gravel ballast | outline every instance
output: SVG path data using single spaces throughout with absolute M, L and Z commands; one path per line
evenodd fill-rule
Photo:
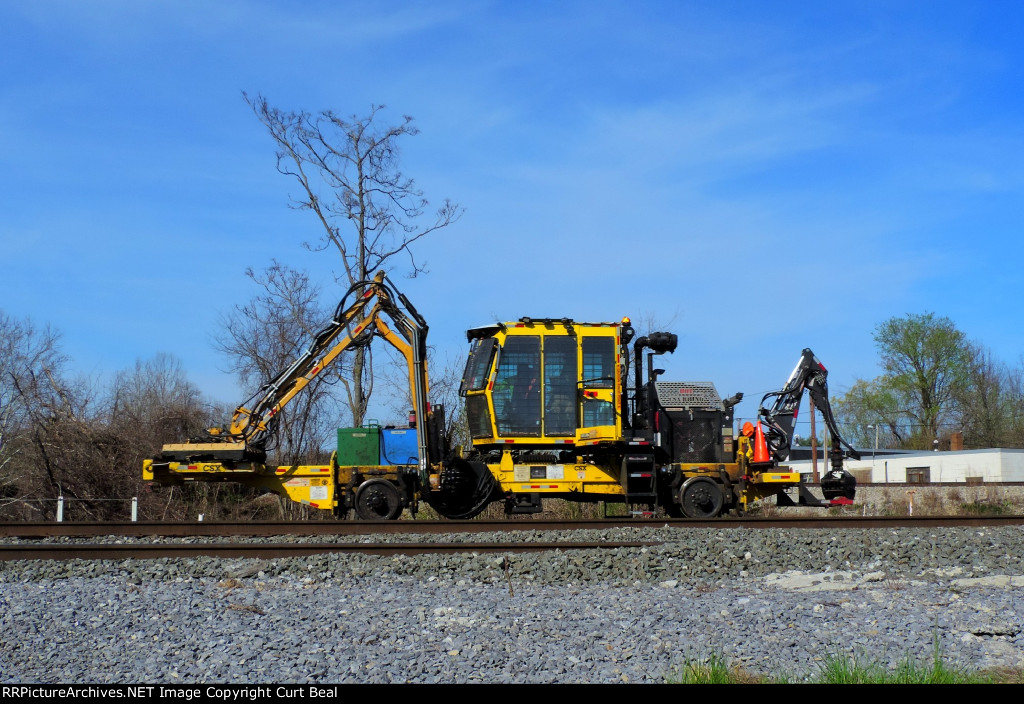
M 928 663 L 938 651 L 947 664 L 970 669 L 1024 666 L 1024 530 L 1017 528 L 846 530 L 683 529 L 651 527 L 555 534 L 529 531 L 472 536 L 473 542 L 516 537 L 524 541 L 664 541 L 649 548 L 513 554 L 380 556 L 334 554 L 270 561 L 210 558 L 110 561 L 21 561 L 0 563 L 0 683 L 528 682 L 666 682 L 687 662 L 719 655 L 753 673 L 812 677 L 829 656 L 845 656 L 892 665 L 909 658 Z M 374 541 L 465 540 L 465 536 L 374 536 Z

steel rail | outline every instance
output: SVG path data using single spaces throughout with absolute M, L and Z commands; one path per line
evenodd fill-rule
M 665 519 L 619 518 L 572 521 L 546 519 L 445 521 L 405 521 L 228 522 L 96 522 L 0 522 L 0 538 L 94 537 L 98 536 L 165 537 L 234 536 L 239 537 L 399 534 L 435 534 L 527 531 L 552 531 L 597 530 L 615 528 L 677 528 L 764 529 L 797 528 L 819 529 L 854 528 L 957 527 L 1024 526 L 1024 516 L 961 516 L 865 517 L 859 516 L 803 517 L 757 517 L 706 519 Z
M 221 558 L 256 558 L 263 559 L 300 557 L 323 554 L 338 553 L 388 556 L 397 555 L 484 553 L 518 553 L 574 550 L 652 547 L 662 543 L 654 541 L 634 541 L 630 542 L 546 542 L 482 543 L 254 543 L 92 544 L 24 544 L 0 546 L 0 562 L 19 560 L 109 560 L 212 557 Z

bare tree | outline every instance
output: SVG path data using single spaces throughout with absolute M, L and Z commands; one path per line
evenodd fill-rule
M 290 366 L 312 341 L 330 318 L 329 313 L 318 305 L 318 289 L 305 274 L 275 262 L 259 275 L 249 268 L 245 274 L 263 290 L 246 304 L 238 307 L 223 318 L 220 332 L 213 343 L 229 359 L 230 371 L 235 372 L 246 391 L 254 395 L 262 385 Z M 340 413 L 335 384 L 344 377 L 346 369 L 343 361 L 337 363 L 317 377 L 277 415 L 270 447 L 276 448 L 278 463 L 294 464 L 303 458 L 313 458 L 327 439 L 328 429 L 338 427 Z
M 141 477 L 142 459 L 156 455 L 162 443 L 182 441 L 210 426 L 212 418 L 223 415 L 223 409 L 213 409 L 187 379 L 179 361 L 168 355 L 157 355 L 154 359 L 137 362 L 134 368 L 116 374 L 110 386 L 103 387 L 87 379 L 70 377 L 66 371 L 67 359 L 60 348 L 60 337 L 54 330 L 0 313 L 0 516 L 12 519 L 53 519 L 58 497 L 65 498 L 65 517 L 70 520 L 97 520 L 126 519 L 133 497 L 139 497 L 141 512 L 155 518 L 170 515 L 181 516 L 181 491 L 161 497 L 145 492 Z
M 166 353 L 160 353 L 150 360 L 138 360 L 132 369 L 122 371 L 116 375 L 111 389 L 109 402 L 111 424 L 132 427 L 144 437 L 144 451 L 150 454 L 158 450 L 160 445 L 169 442 L 184 442 L 204 429 L 210 414 L 199 388 L 188 380 L 180 360 Z
M 40 330 L 29 320 L 18 320 L 0 311 L 0 502 L 12 499 L 22 493 L 28 481 L 32 464 L 26 456 L 32 452 L 31 431 L 40 406 L 44 404 L 53 405 L 66 359 L 59 349 L 59 335 L 48 327 Z
M 1009 400 L 1008 407 L 1010 419 L 1006 444 L 1009 447 L 1019 448 L 1024 447 L 1024 358 L 1022 358 L 1016 367 L 1012 368 L 1008 373 L 1006 381 L 1006 392 Z
M 970 360 L 968 365 L 966 382 L 957 389 L 956 398 L 958 421 L 964 432 L 964 441 L 967 447 L 996 447 L 1004 445 L 1009 432 L 1011 419 L 1010 406 L 1012 401 L 1008 393 L 1010 374 L 1008 369 L 994 358 L 991 351 L 972 343 L 969 347 Z
M 313 212 L 323 229 L 320 242 L 306 246 L 315 250 L 334 250 L 340 257 L 342 277 L 349 287 L 366 280 L 379 270 L 393 270 L 396 256 L 408 257 L 408 273 L 412 277 L 426 269 L 415 258 L 412 245 L 427 235 L 458 220 L 464 209 L 447 199 L 430 217 L 426 216 L 429 204 L 412 179 L 405 176 L 399 168 L 399 138 L 419 134 L 410 116 L 404 116 L 398 125 L 382 124 L 378 115 L 385 106 L 372 106 L 367 115 L 344 118 L 329 110 L 314 113 L 282 111 L 269 105 L 264 96 L 243 96 L 276 143 L 277 171 L 294 179 L 301 189 L 299 196 L 292 198 L 292 207 Z M 343 379 L 353 423 L 361 426 L 372 391 L 373 371 L 367 346 L 353 350 L 350 374 Z
M 200 435 L 225 413 L 225 409 L 216 408 L 205 400 L 197 386 L 188 380 L 180 360 L 166 353 L 160 353 L 150 359 L 136 361 L 134 367 L 118 372 L 104 397 L 105 415 L 103 419 L 108 432 L 118 440 L 110 450 L 110 472 L 120 475 L 119 484 L 134 488 L 134 496 L 142 489 L 139 469 L 144 459 L 156 456 L 164 443 L 185 442 Z
M 965 447 L 972 448 L 1001 447 L 1024 447 L 1024 365 L 1013 368 L 995 358 L 990 349 L 973 342 L 969 347 L 971 360 L 968 366 L 966 383 L 958 389 L 956 398 L 959 426 L 962 430 Z
M 57 496 L 83 500 L 84 517 L 102 518 L 96 499 L 108 494 L 113 485 L 105 452 L 117 444 L 101 421 L 94 385 L 84 379 L 70 380 L 64 373 L 65 358 L 58 346 L 59 336 L 48 328 L 40 331 L 29 321 L 14 321 L 5 317 L 0 325 L 5 329 L 3 359 L 5 434 L 3 453 L 8 485 L 5 494 L 22 506 L 46 518 L 54 516 Z

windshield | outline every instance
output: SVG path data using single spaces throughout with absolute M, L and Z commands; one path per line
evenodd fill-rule
M 493 338 L 475 340 L 472 345 L 460 388 L 460 395 L 465 396 L 468 391 L 479 391 L 485 388 L 489 371 L 497 346 L 497 341 Z

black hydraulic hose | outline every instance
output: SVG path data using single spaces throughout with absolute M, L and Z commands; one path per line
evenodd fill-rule
M 351 294 L 361 287 L 382 286 L 388 294 L 392 293 L 385 284 L 370 280 L 357 282 L 348 288 L 336 308 L 331 325 L 318 332 L 309 346 L 293 363 L 259 388 L 259 390 L 247 399 L 246 404 L 257 398 L 260 398 L 250 413 L 250 419 L 257 418 L 262 414 L 264 408 L 275 399 L 279 397 L 284 380 L 295 370 L 296 364 L 310 357 L 314 352 L 322 347 L 327 339 L 332 335 L 343 322 L 341 318 L 347 308 L 345 304 Z M 254 431 L 250 433 L 243 432 L 246 441 L 253 445 L 262 446 L 269 431 L 269 426 L 267 431 Z M 275 419 L 271 418 L 268 422 L 268 426 Z
M 635 341 L 633 351 L 634 357 L 635 373 L 634 384 L 635 390 L 634 413 L 642 418 L 642 422 L 649 427 L 650 424 L 647 417 L 649 399 L 643 389 L 642 379 L 643 377 L 643 368 L 642 351 L 648 342 L 648 336 L 642 336 Z

